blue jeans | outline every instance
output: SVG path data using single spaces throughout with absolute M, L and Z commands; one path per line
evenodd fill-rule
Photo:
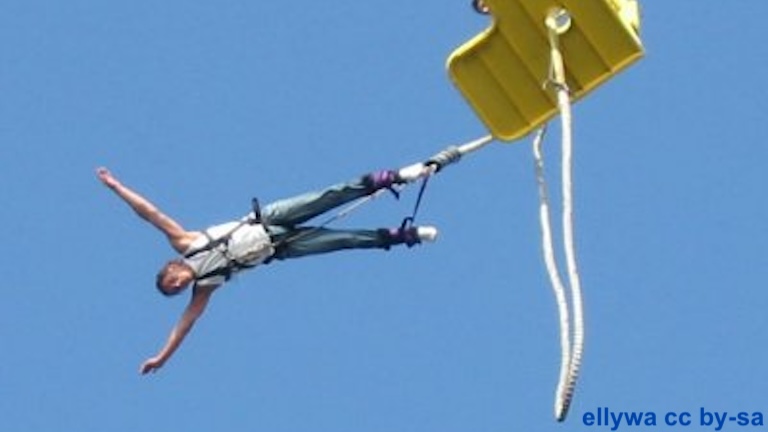
M 375 248 L 388 249 L 393 245 L 403 243 L 402 238 L 391 235 L 387 229 L 367 230 L 340 230 L 300 225 L 313 218 L 334 208 L 376 192 L 365 182 L 365 176 L 352 181 L 331 186 L 325 189 L 274 202 L 264 207 L 262 211 L 262 220 L 277 246 L 274 258 L 280 260 L 330 252 L 346 249 L 366 249 Z

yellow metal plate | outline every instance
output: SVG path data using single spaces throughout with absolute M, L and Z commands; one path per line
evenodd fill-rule
M 635 0 L 484 0 L 494 18 L 491 26 L 453 52 L 448 60 L 448 68 L 451 78 L 495 138 L 510 141 L 523 137 L 558 113 L 554 94 L 543 86 L 549 75 L 550 49 L 545 19 L 553 9 L 564 8 L 571 16 L 571 28 L 560 36 L 560 46 L 564 59 L 569 87 L 574 98 L 580 98 L 643 56 L 643 48 L 638 32 L 640 22 Z

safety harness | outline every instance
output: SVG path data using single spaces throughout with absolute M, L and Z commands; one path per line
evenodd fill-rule
M 203 280 L 211 277 L 220 276 L 224 277 L 226 281 L 230 280 L 233 274 L 247 268 L 252 268 L 262 262 L 268 262 L 271 258 L 271 256 L 265 260 L 255 264 L 241 261 L 231 254 L 229 250 L 229 244 L 234 233 L 246 225 L 254 225 L 261 224 L 262 220 L 259 202 L 257 198 L 252 198 L 252 214 L 242 219 L 232 228 L 223 235 L 217 238 L 213 238 L 207 230 L 203 231 L 203 235 L 208 239 L 207 243 L 201 247 L 190 251 L 184 254 L 184 259 L 190 259 L 202 253 L 212 251 L 217 248 L 228 261 L 225 265 L 195 277 L 196 281 Z

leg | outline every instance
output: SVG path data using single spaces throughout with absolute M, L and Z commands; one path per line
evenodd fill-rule
M 346 183 L 341 183 L 319 191 L 304 194 L 272 203 L 266 206 L 262 212 L 262 217 L 265 223 L 276 225 L 297 226 L 331 209 L 342 205 L 354 200 L 371 194 L 383 188 L 390 188 L 394 185 L 408 183 L 431 174 L 440 166 L 439 162 L 432 161 L 425 164 L 419 163 L 397 170 L 384 170 L 370 173 Z
M 281 260 L 289 258 L 296 258 L 311 255 L 333 252 L 346 249 L 371 249 L 376 248 L 387 249 L 396 242 L 386 235 L 386 230 L 335 230 L 324 228 L 305 227 L 294 230 L 286 230 L 285 234 L 275 236 L 275 241 L 279 245 L 274 258 Z
M 426 241 L 434 241 L 436 234 L 436 229 L 429 227 L 412 227 L 405 229 L 347 230 L 334 230 L 325 228 L 305 227 L 294 229 L 271 226 L 270 230 L 277 245 L 277 250 L 273 258 L 280 260 L 338 251 L 348 249 L 388 249 L 392 246 L 402 244 L 410 246 Z
M 319 191 L 310 192 L 293 197 L 277 201 L 267 205 L 262 211 L 262 217 L 265 223 L 277 225 L 298 225 L 333 208 L 362 197 L 367 196 L 369 192 L 361 178 L 347 183 L 338 184 Z
M 271 225 L 295 226 L 303 223 L 334 208 L 371 194 L 382 188 L 390 187 L 397 182 L 396 172 L 392 171 L 378 171 L 347 182 L 334 185 L 322 190 L 307 193 L 291 198 L 280 200 L 267 205 L 262 211 L 262 217 L 265 222 Z

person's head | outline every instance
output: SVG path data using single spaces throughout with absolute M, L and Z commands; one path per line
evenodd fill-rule
M 156 287 L 164 296 L 172 296 L 181 293 L 194 279 L 194 270 L 181 259 L 176 259 L 168 262 L 164 265 L 162 269 L 158 272 L 156 280 Z
M 472 2 L 472 6 L 476 12 L 483 14 L 487 14 L 489 13 L 489 9 L 485 4 L 483 0 L 473 0 Z

